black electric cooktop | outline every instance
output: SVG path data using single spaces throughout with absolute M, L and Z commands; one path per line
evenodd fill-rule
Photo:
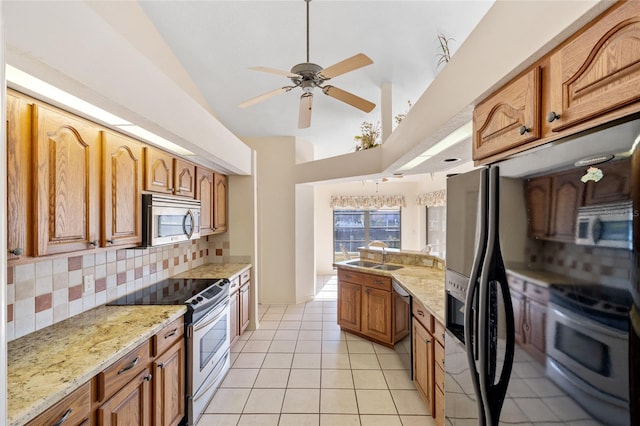
M 219 279 L 178 279 L 170 278 L 129 294 L 123 296 L 108 303 L 108 305 L 175 305 L 184 304 L 189 299 L 209 288 L 207 292 L 202 295 L 209 299 L 213 298 L 224 289 L 214 285 L 222 281 Z

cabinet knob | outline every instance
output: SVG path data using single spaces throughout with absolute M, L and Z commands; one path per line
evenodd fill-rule
M 530 128 L 529 128 L 524 125 L 521 125 L 518 130 L 520 135 L 524 135 L 529 132 L 530 132 Z
M 90 245 L 94 247 L 97 247 L 98 245 L 98 244 L 97 240 L 93 240 L 89 242 Z
M 552 111 L 548 113 L 546 117 L 547 122 L 551 123 L 552 122 L 560 118 L 560 115 L 555 112 L 556 111 Z
M 19 247 L 9 251 L 9 253 L 13 254 L 17 256 L 21 256 L 23 253 L 23 249 Z
M 152 376 L 153 375 L 149 374 L 143 378 L 143 380 L 149 382 L 147 381 L 151 381 L 152 377 Z
M 106 240 L 106 243 L 110 244 L 114 244 L 114 240 Z
M 165 368 L 165 363 L 158 363 L 157 367 L 158 366 L 160 368 Z

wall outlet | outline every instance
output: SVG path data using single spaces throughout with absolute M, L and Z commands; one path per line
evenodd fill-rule
M 83 275 L 83 280 L 84 288 L 83 286 L 84 293 L 86 293 L 93 292 L 95 287 L 94 276 L 92 275 L 85 275 L 84 277 Z

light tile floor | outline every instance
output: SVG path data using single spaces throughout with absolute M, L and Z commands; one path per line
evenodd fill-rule
M 393 350 L 341 331 L 336 322 L 336 305 L 337 283 L 335 276 L 318 278 L 318 287 L 322 287 L 314 301 L 297 305 L 259 305 L 260 330 L 244 333 L 232 347 L 231 368 L 200 420 L 197 426 L 251 425 L 339 426 L 360 425 L 413 425 L 428 426 L 436 425 L 410 379 L 409 338 L 403 341 Z

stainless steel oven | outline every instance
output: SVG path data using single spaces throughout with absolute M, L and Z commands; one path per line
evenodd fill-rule
M 225 279 L 167 279 L 108 303 L 112 305 L 165 305 L 186 304 L 185 324 L 186 370 L 185 390 L 186 408 L 184 424 L 195 425 L 230 367 L 230 336 L 228 319 L 230 282 Z
M 547 329 L 547 356 L 546 360 L 547 374 L 556 384 L 575 397 L 593 416 L 610 425 L 628 425 L 629 384 L 628 337 L 628 313 L 631 302 L 631 296 L 627 291 L 598 285 L 553 285 L 550 290 L 550 302 L 548 306 Z
M 200 238 L 200 201 L 198 200 L 152 194 L 142 194 L 142 201 L 142 246 L 149 247 L 195 239 Z

